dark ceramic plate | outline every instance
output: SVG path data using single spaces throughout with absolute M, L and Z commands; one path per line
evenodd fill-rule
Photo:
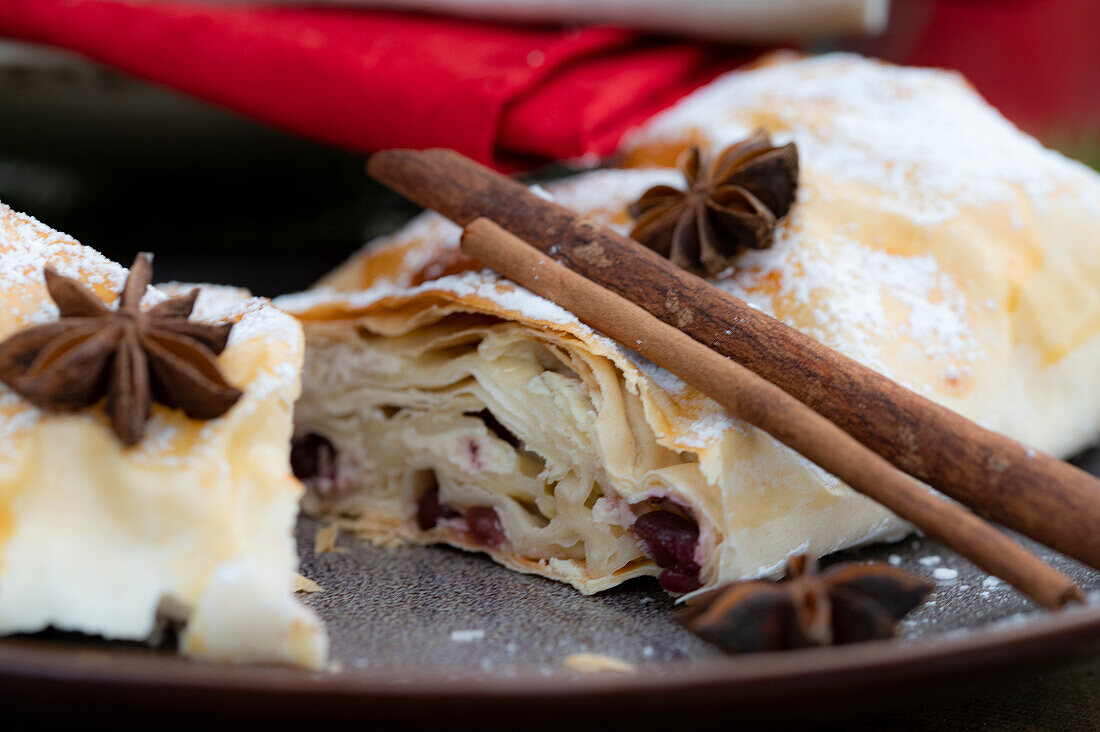
M 98 642 L 69 635 L 38 636 L 0 640 L 0 697 L 39 704 L 62 698 L 73 708 L 183 714 L 205 711 L 314 719 L 348 718 L 407 721 L 430 718 L 482 723 L 522 719 L 528 724 L 565 714 L 582 721 L 622 718 L 683 721 L 685 712 L 735 714 L 739 720 L 787 718 L 795 715 L 931 698 L 959 687 L 1095 653 L 1100 646 L 1100 605 L 1048 614 L 952 552 L 924 538 L 848 551 L 832 560 L 877 559 L 938 578 L 935 596 L 903 622 L 899 639 L 837 648 L 725 658 L 677 626 L 672 603 L 651 581 L 637 581 L 595 597 L 584 597 L 562 584 L 507 571 L 481 556 L 440 548 L 380 549 L 348 536 L 339 538 L 340 552 L 315 555 L 312 549 L 318 522 L 302 518 L 298 530 L 302 571 L 326 589 L 305 599 L 328 623 L 337 670 L 318 674 L 278 668 L 221 667 L 183 660 L 163 650 Z M 637 673 L 584 675 L 568 670 L 562 660 L 579 651 L 609 655 L 634 663 Z M 1032 547 L 1074 578 L 1095 598 L 1100 597 L 1100 573 L 1038 547 Z M 1100 451 L 1092 451 L 1077 463 L 1100 475 Z

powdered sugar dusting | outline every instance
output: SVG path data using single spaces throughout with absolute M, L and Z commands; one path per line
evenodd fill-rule
M 436 292 L 459 298 L 471 297 L 484 299 L 505 310 L 529 320 L 573 326 L 588 335 L 593 332 L 564 308 L 486 270 L 449 275 L 411 287 L 404 287 L 389 281 L 380 281 L 370 288 L 358 292 L 346 293 L 323 287 L 305 292 L 282 296 L 274 301 L 275 305 L 292 313 L 302 314 L 310 309 L 326 305 L 338 305 L 349 310 L 368 308 L 390 297 L 406 298 L 422 294 Z
M 675 170 L 599 170 L 548 183 L 545 188 L 536 184 L 529 188 L 542 198 L 586 214 L 594 221 L 626 235 L 630 227 L 630 219 L 625 214 L 626 207 L 651 186 L 659 184 L 677 184 L 683 177 Z M 436 212 L 426 211 L 415 217 L 397 232 L 368 242 L 357 256 L 380 256 L 394 250 L 405 249 L 401 265 L 391 276 L 378 276 L 372 280 L 372 286 L 384 283 L 395 286 L 410 286 L 414 274 L 422 271 L 449 250 L 458 249 L 462 229 Z M 293 303 L 284 307 L 300 309 L 309 301 L 296 294 L 292 300 L 280 298 L 279 303 Z M 324 289 L 316 287 L 312 292 Z
M 687 391 L 688 386 L 681 378 L 656 364 L 631 349 L 622 349 L 624 353 L 638 369 L 660 388 L 670 394 L 681 394 Z
M 53 230 L 32 217 L 15 212 L 0 202 L 0 292 L 5 293 L 3 309 L 0 313 L 0 335 L 4 336 L 26 324 L 44 322 L 57 316 L 57 309 L 48 298 L 39 297 L 39 293 L 44 291 L 43 268 L 50 265 L 63 275 L 77 278 L 93 288 L 117 291 L 121 288 L 127 270 L 98 253 L 83 247 L 73 238 Z
M 184 295 L 196 287 L 200 290 L 191 316 L 193 320 L 205 322 L 235 322 L 228 343 L 232 345 L 251 340 L 258 337 L 278 341 L 290 347 L 293 354 L 299 346 L 298 327 L 293 318 L 274 307 L 268 299 L 255 297 L 246 289 L 230 286 L 174 282 L 158 283 L 156 290 L 168 296 Z
M 584 214 L 592 220 L 625 235 L 632 227 L 632 220 L 626 213 L 627 207 L 651 187 L 657 185 L 683 186 L 684 180 L 680 171 L 669 169 L 634 170 L 598 170 L 555 182 L 548 186 L 556 203 Z
M 975 328 L 984 326 L 972 314 L 1000 308 L 996 301 L 968 302 L 966 282 L 918 243 L 914 253 L 891 251 L 872 227 L 881 215 L 907 232 L 946 224 L 964 209 L 1000 205 L 1005 215 L 1030 205 L 1039 210 L 1051 195 L 1097 196 L 1096 176 L 1018 132 L 955 74 L 933 70 L 900 68 L 841 53 L 726 75 L 646 124 L 623 147 L 682 142 L 692 136 L 715 149 L 738 140 L 763 125 L 778 142 L 796 141 L 802 170 L 797 204 L 777 231 L 773 248 L 745 253 L 715 284 L 762 311 L 917 391 L 943 397 L 987 357 Z M 404 269 L 358 294 L 320 290 L 278 299 L 279 305 L 300 313 L 319 305 L 367 307 L 386 297 L 403 298 L 439 288 L 461 298 L 480 297 L 529 320 L 583 328 L 566 310 L 485 273 L 466 273 L 403 289 L 413 273 L 459 243 L 459 228 L 429 212 L 389 239 L 374 243 L 371 252 L 404 247 Z M 624 234 L 630 228 L 627 206 L 652 185 L 684 185 L 681 173 L 668 169 L 599 170 L 549 184 L 537 193 Z M 690 396 L 683 381 L 627 350 L 620 350 L 653 387 L 681 402 Z M 856 220 L 832 222 L 828 215 L 830 199 L 842 196 Z M 736 325 L 725 335 L 736 337 Z
M 0 340 L 27 326 L 56 319 L 59 313 L 46 292 L 42 268 L 50 266 L 65 275 L 79 280 L 107 301 L 116 304 L 128 270 L 66 235 L 53 230 L 29 216 L 19 214 L 0 203 L 0 309 Z M 209 322 L 235 321 L 228 347 L 258 338 L 287 345 L 286 356 L 247 385 L 245 396 L 234 410 L 249 410 L 276 389 L 292 393 L 298 377 L 296 365 L 301 347 L 300 327 L 292 317 L 275 309 L 267 300 L 250 297 L 247 292 L 236 288 L 203 285 L 192 318 Z M 157 407 L 146 426 L 146 438 L 131 452 L 136 460 L 176 460 L 169 455 L 180 432 L 180 415 Z M 30 429 L 46 415 L 0 384 L 0 452 L 11 448 L 11 438 Z M 145 308 L 188 290 L 194 286 L 170 283 L 162 290 L 150 286 L 142 301 Z M 65 415 L 65 419 L 99 420 L 91 411 Z M 223 420 L 211 420 L 205 426 L 213 430 Z
M 1023 134 L 976 94 L 960 75 L 942 70 L 897 67 L 848 54 L 827 55 L 727 74 L 689 96 L 627 139 L 627 148 L 663 139 L 682 140 L 686 131 L 696 131 L 711 147 L 722 147 L 743 138 L 759 125 L 769 130 L 778 142 L 797 141 L 802 170 L 825 172 L 835 179 L 866 185 L 881 193 L 881 204 L 921 224 L 936 225 L 955 217 L 962 207 L 1017 203 L 1022 194 L 1036 207 L 1044 206 L 1044 197 L 1068 184 L 1086 206 L 1097 207 L 1091 172 Z
M 970 326 L 967 298 L 953 277 L 942 271 L 933 255 L 899 256 L 871 248 L 841 232 L 834 232 L 826 240 L 803 231 L 797 210 L 788 224 L 778 229 L 773 249 L 747 252 L 726 278 L 715 282 L 717 286 L 773 315 L 779 304 L 800 313 L 796 327 L 814 338 L 837 349 L 884 374 L 899 378 L 882 349 L 902 336 L 921 344 L 925 356 L 942 363 L 942 370 L 959 369 L 958 362 L 974 361 L 982 352 Z M 889 310 L 890 300 L 902 307 L 901 319 Z M 766 295 L 767 283 L 779 283 L 775 295 Z
M 408 242 L 427 241 L 438 242 L 438 247 L 412 247 L 406 252 L 402 265 L 402 273 L 409 276 L 422 270 L 436 259 L 441 249 L 458 249 L 460 241 L 461 228 L 437 213 L 428 211 L 414 218 L 395 236 L 385 241 L 383 246 L 401 246 Z M 368 243 L 367 250 L 371 248 L 373 243 Z M 409 284 L 406 279 L 399 284 Z
M 768 315 L 776 315 L 813 337 L 914 388 L 925 387 L 895 373 L 884 347 L 902 334 L 923 344 L 926 357 L 942 362 L 942 373 L 981 355 L 970 328 L 965 295 L 931 255 L 905 257 L 867 247 L 846 231 L 831 232 L 826 239 L 811 233 L 802 224 L 799 207 L 778 231 L 773 249 L 744 253 L 736 267 L 714 283 Z M 372 306 L 386 298 L 404 298 L 434 291 L 446 292 L 455 297 L 479 297 L 530 321 L 559 324 L 595 337 L 576 317 L 564 309 L 487 271 L 448 276 L 412 287 L 403 287 L 391 280 L 377 280 L 373 286 L 360 292 L 343 292 L 322 288 L 276 299 L 277 306 L 302 314 L 315 307 L 334 305 L 349 311 Z M 675 170 L 598 170 L 552 185 L 554 200 L 623 232 L 630 226 L 625 208 L 651 185 L 683 183 Z M 459 229 L 432 212 L 421 216 L 381 247 L 422 242 L 406 253 L 406 263 L 424 264 L 442 248 L 458 245 Z M 630 350 L 634 344 L 621 348 L 606 339 L 604 345 L 624 355 L 653 386 L 676 398 L 686 398 L 688 388 L 681 379 Z M 677 437 L 705 446 L 737 423 L 712 401 L 713 409 L 703 413 Z M 902 306 L 903 322 L 889 307 L 893 301 Z

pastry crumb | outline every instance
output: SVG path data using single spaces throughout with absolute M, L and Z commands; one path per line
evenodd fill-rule
M 372 544 L 384 549 L 394 549 L 405 545 L 408 543 L 401 534 L 395 531 L 390 531 L 368 537 Z
M 294 579 L 293 588 L 294 593 L 304 593 L 309 594 L 322 592 L 324 588 L 313 580 L 296 572 Z
M 637 669 L 634 664 L 615 657 L 592 653 L 577 653 L 564 658 L 564 665 L 571 669 L 580 673 L 590 674 L 610 672 L 615 673 L 635 673 Z
M 339 534 L 340 528 L 337 524 L 332 523 L 319 530 L 316 534 L 314 544 L 314 553 L 318 555 L 326 553 L 335 553 L 337 554 L 348 553 L 348 549 L 336 546 L 336 541 Z

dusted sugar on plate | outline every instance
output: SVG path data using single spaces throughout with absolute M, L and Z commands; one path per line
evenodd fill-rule
M 792 553 L 820 555 L 870 541 L 896 539 L 912 528 L 767 435 L 730 415 L 676 377 L 580 323 L 568 312 L 481 268 L 458 251 L 459 228 L 430 212 L 359 253 L 310 292 L 279 299 L 306 327 L 306 361 L 292 462 L 309 489 L 305 506 L 379 541 L 443 542 L 486 553 L 512 569 L 549 576 L 593 593 L 640 575 L 656 576 L 668 591 L 679 593 L 778 572 Z M 725 263 L 717 255 L 698 260 L 715 284 L 814 338 L 983 425 L 1063 458 L 1100 437 L 1100 386 L 1093 375 L 1100 352 L 1100 262 L 1100 182 L 1095 173 L 1046 149 L 1011 126 L 955 75 L 840 55 L 768 64 L 720 78 L 658 117 L 628 140 L 622 158 L 635 169 L 596 171 L 546 186 L 554 201 L 622 233 L 637 229 L 638 201 L 694 185 L 699 163 L 670 167 L 691 144 L 711 156 L 741 140 L 751 140 L 727 159 L 740 165 L 755 154 L 753 131 L 763 130 L 776 146 L 797 145 L 799 178 L 793 204 L 758 206 L 767 195 L 740 196 L 754 214 L 740 223 L 757 231 L 747 250 Z M 669 252 L 690 265 L 704 245 L 679 237 Z
M 299 394 L 302 339 L 299 324 L 266 301 L 230 288 L 149 288 L 150 259 L 142 255 L 130 272 L 70 238 L 0 204 L 0 476 L 0 633 L 24 633 L 53 628 L 133 641 L 151 639 L 166 622 L 181 626 L 180 651 L 187 656 L 220 661 L 286 663 L 320 668 L 327 656 L 327 638 L 318 619 L 292 597 L 297 561 L 293 532 L 302 488 L 288 468 L 292 405 Z

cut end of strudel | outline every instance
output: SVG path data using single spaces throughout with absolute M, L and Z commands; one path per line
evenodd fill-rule
M 292 597 L 297 558 L 292 534 L 302 488 L 287 468 L 292 406 L 299 393 L 302 337 L 298 323 L 266 302 L 230 288 L 203 287 L 191 320 L 235 323 L 226 348 L 216 360 L 221 373 L 244 394 L 224 416 L 207 421 L 190 420 L 182 411 L 155 405 L 141 442 L 127 449 L 113 433 L 101 405 L 75 413 L 43 412 L 3 385 L 0 390 L 0 633 L 22 633 L 54 628 L 138 642 L 155 636 L 164 623 L 183 624 L 179 650 L 189 656 L 220 661 L 285 663 L 317 667 L 325 662 L 327 641 L 319 620 Z M 55 320 L 59 311 L 48 296 L 42 272 L 46 265 L 81 282 L 107 302 L 115 301 L 128 271 L 80 243 L 0 204 L 0 340 L 33 324 Z M 150 287 L 142 299 L 145 308 L 167 299 L 164 291 Z
M 673 376 L 578 322 L 569 312 L 477 267 L 458 252 L 458 228 L 428 212 L 391 237 L 373 243 L 311 291 L 278 301 L 302 320 L 306 331 L 305 389 L 296 409 L 295 470 L 308 484 L 307 505 L 379 541 L 442 542 L 487 553 L 506 566 L 568 582 L 583 592 L 595 592 L 640 575 L 657 576 L 668 591 L 681 592 L 775 572 L 796 551 L 822 555 L 861 543 L 902 537 L 911 527 L 765 434 L 741 422 Z M 546 186 L 556 201 L 624 232 L 631 226 L 626 206 L 654 184 L 682 185 L 681 175 L 669 166 L 689 143 L 714 151 L 763 127 L 778 144 L 793 140 L 799 147 L 801 174 L 797 202 L 768 250 L 747 253 L 714 283 L 805 333 L 980 423 L 1056 455 L 1067 456 L 1100 436 L 1100 247 L 1100 181 L 1095 173 L 1046 149 L 1011 126 L 958 76 L 941 71 L 900 68 L 844 54 L 772 63 L 717 79 L 632 135 L 622 150 L 629 169 L 597 171 Z

